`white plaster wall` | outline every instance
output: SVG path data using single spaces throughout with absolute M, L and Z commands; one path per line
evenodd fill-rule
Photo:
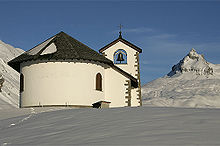
M 139 100 L 136 98 L 139 98 L 137 94 L 139 93 L 135 92 L 139 89 L 137 88 L 135 88 L 131 90 L 131 106 L 140 106 Z
M 70 62 L 37 62 L 39 63 L 33 62 L 26 62 L 21 64 L 21 72 L 24 76 L 24 90 L 21 94 L 21 106 L 29 106 L 48 105 L 83 105 L 90 106 L 97 101 L 104 100 L 105 94 L 105 74 L 104 67 L 100 65 L 85 62 L 81 63 L 77 62 L 78 63 Z M 95 90 L 95 82 L 97 73 L 101 73 L 102 79 L 103 91 L 99 91 Z
M 126 99 L 125 98 L 126 94 L 125 94 L 127 86 L 124 85 L 128 79 L 129 78 L 127 78 L 118 72 L 111 68 L 109 68 L 105 70 L 105 77 L 106 75 L 105 82 L 105 100 L 111 102 L 110 107 L 121 107 L 129 105 L 128 104 L 124 102 L 128 100 Z
M 135 76 L 136 72 L 136 68 L 134 67 L 135 63 L 135 58 L 134 54 L 135 55 L 137 51 L 133 49 L 127 45 L 119 41 L 120 42 L 118 42 L 104 51 L 104 52 L 107 56 L 106 57 L 114 62 L 114 55 L 115 51 L 119 50 L 117 49 L 122 49 L 126 51 L 127 53 L 127 64 L 114 64 L 117 66 L 133 76 Z
M 106 57 L 114 62 L 114 54 L 118 49 L 122 49 L 126 51 L 127 53 L 127 64 L 114 64 L 117 66 L 133 76 L 134 77 L 136 78 L 135 74 L 137 73 L 137 67 L 133 66 L 137 63 L 135 63 L 136 59 L 135 58 L 137 57 L 133 55 L 135 55 L 137 51 L 127 45 L 122 42 L 118 41 L 120 42 L 118 42 L 110 47 L 103 52 L 107 55 Z M 140 101 L 136 98 L 138 98 L 136 90 L 138 90 L 138 88 L 134 88 L 136 89 L 132 89 L 131 94 L 131 106 L 138 106 L 141 104 L 137 102 Z

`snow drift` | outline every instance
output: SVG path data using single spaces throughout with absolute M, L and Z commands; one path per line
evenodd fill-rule
M 197 107 L 220 108 L 220 65 L 210 63 L 205 60 L 204 56 L 199 54 L 193 48 L 179 63 L 173 66 L 171 72 L 165 76 L 148 83 L 142 87 L 143 105 L 146 106 L 163 106 L 184 107 Z
M 144 145 L 155 146 L 162 145 L 160 146 L 173 145 L 204 145 L 208 146 L 213 145 L 220 145 L 220 141 L 219 137 L 220 133 L 220 117 L 219 115 L 220 109 L 207 109 L 173 108 L 138 107 L 140 108 L 122 108 L 100 109 L 71 109 L 39 113 L 36 111 L 40 108 L 23 109 L 19 109 L 8 111 L 1 111 L 0 114 L 0 145 Z M 10 115 L 18 115 L 14 117 L 10 117 Z M 3 116 L 5 112 L 8 114 Z

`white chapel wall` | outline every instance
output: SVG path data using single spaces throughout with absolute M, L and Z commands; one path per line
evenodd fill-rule
M 140 105 L 138 98 L 137 100 L 138 96 L 137 94 L 138 94 L 137 90 L 139 89 L 137 88 L 135 88 L 131 90 L 131 106 L 140 106 Z
M 90 106 L 97 101 L 104 100 L 105 94 L 105 73 L 103 65 L 98 65 L 94 63 L 65 62 L 38 62 L 36 65 L 36 62 L 26 62 L 21 64 L 21 72 L 24 76 L 24 90 L 21 94 L 21 107 L 27 106 L 56 105 L 83 105 Z M 102 79 L 103 91 L 98 91 L 95 89 L 96 85 L 95 83 L 96 77 L 95 79 L 97 73 L 101 73 Z
M 134 75 L 137 74 L 137 67 L 135 67 L 136 56 L 135 55 L 137 51 L 125 44 L 119 41 L 120 42 L 118 42 L 110 47 L 104 51 L 105 55 L 108 55 L 104 57 L 106 57 L 114 62 L 114 54 L 118 49 L 122 49 L 126 51 L 127 53 L 127 64 L 114 64 L 126 72 L 130 74 L 134 77 L 136 78 L 138 78 Z M 138 92 L 135 92 L 139 89 L 137 88 L 131 90 L 131 106 L 139 106 L 140 104 L 138 99 L 136 98 L 140 98 L 138 96 Z
M 107 101 L 111 101 L 110 107 L 123 107 L 129 105 L 125 102 L 126 100 L 125 98 L 126 94 L 126 88 L 128 88 L 124 85 L 126 82 L 126 80 L 130 80 L 124 76 L 120 73 L 111 68 L 107 68 L 106 70 L 105 68 L 105 76 L 106 74 L 105 83 L 105 100 Z

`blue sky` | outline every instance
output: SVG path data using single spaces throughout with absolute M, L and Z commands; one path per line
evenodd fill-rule
M 204 54 L 207 61 L 220 65 L 220 1 L 181 1 L 118 1 L 110 1 L 106 2 L 98 1 L 45 1 L 30 1 L 0 1 L 0 40 L 22 49 L 27 50 L 33 47 L 44 40 L 57 33 L 63 31 L 67 33 L 95 50 L 98 50 L 118 37 L 118 27 L 120 23 L 124 26 L 122 30 L 124 38 L 134 44 L 142 48 L 144 52 L 140 55 L 141 75 L 142 85 L 152 80 L 163 76 L 168 73 L 173 65 L 177 63 L 189 52 L 191 48 L 195 48 L 199 53 Z

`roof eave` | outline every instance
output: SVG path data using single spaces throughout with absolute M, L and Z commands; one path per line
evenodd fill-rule
M 136 78 L 135 78 L 131 75 L 126 72 L 120 68 L 116 66 L 112 63 L 113 64 L 109 64 L 111 67 L 123 75 L 131 80 L 131 83 L 132 87 L 137 88 L 138 86 L 138 82 Z
M 18 72 L 20 72 L 20 63 L 19 62 L 15 62 L 11 63 L 13 62 L 8 62 L 8 65 Z
M 113 41 L 100 49 L 99 50 L 100 54 L 101 53 L 107 49 L 115 44 L 120 41 L 126 44 L 127 45 L 140 53 L 142 53 L 142 49 L 133 44 L 126 40 L 120 37 L 119 38 Z

